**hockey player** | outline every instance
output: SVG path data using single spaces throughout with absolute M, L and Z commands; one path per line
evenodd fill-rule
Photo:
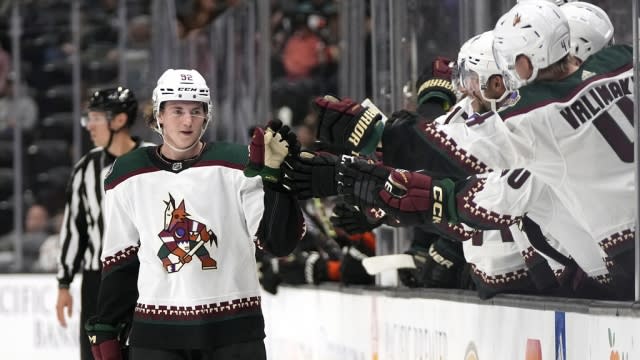
M 510 107 L 501 109 L 501 118 L 492 112 L 479 116 L 457 128 L 440 128 L 436 125 L 426 125 L 423 132 L 432 144 L 438 144 L 453 159 L 463 165 L 481 172 L 485 169 L 515 168 L 524 165 L 540 180 L 549 185 L 562 204 L 573 212 L 576 222 L 607 252 L 607 261 L 623 298 L 629 296 L 633 253 L 633 206 L 631 202 L 633 190 L 633 145 L 622 130 L 628 125 L 633 96 L 630 85 L 631 53 L 628 47 L 614 46 L 598 52 L 580 66 L 569 53 L 568 38 L 568 22 L 556 6 L 547 2 L 526 1 L 517 5 L 499 20 L 495 30 L 494 55 L 505 75 L 507 87 L 513 89 L 520 87 L 517 100 Z M 445 184 L 438 187 L 435 198 L 438 209 L 434 220 L 457 222 L 463 219 L 472 225 L 487 217 L 505 223 L 510 221 L 498 213 L 489 215 L 474 198 L 486 183 L 478 182 L 476 187 L 470 187 L 456 200 L 454 196 L 461 189 Z M 400 201 L 414 192 L 413 185 L 431 178 L 420 174 L 392 173 L 387 187 L 378 194 L 392 211 L 416 209 L 417 199 Z M 591 167 L 593 158 L 601 165 L 596 174 Z M 458 147 L 462 137 L 467 147 Z M 603 201 L 612 205 L 603 207 Z
M 584 261 L 585 257 L 583 256 L 578 256 L 578 258 L 582 259 L 583 263 L 585 266 L 585 270 L 589 271 L 589 275 L 598 277 L 603 274 L 602 272 L 604 267 L 601 261 L 595 263 L 587 261 Z M 467 158 L 462 158 L 461 165 L 462 168 L 467 168 L 472 173 L 474 171 L 478 172 L 482 172 L 487 170 L 487 168 L 477 167 L 473 166 L 469 167 L 468 164 L 473 164 L 474 163 Z M 385 129 L 385 134 L 383 138 L 383 145 L 385 144 L 384 139 L 388 138 L 392 140 L 395 138 L 397 139 L 401 139 L 405 142 L 406 136 L 386 136 L 391 131 L 387 131 L 388 129 Z M 601 255 L 598 251 L 592 251 L 589 256 L 593 259 L 600 259 Z M 464 148 L 465 142 L 464 144 L 465 139 L 458 137 L 456 140 L 461 147 Z M 452 115 L 447 116 L 445 122 L 449 122 L 456 112 L 454 108 L 454 111 L 452 111 Z M 484 95 L 484 89 L 479 89 L 475 91 L 478 95 Z M 487 89 L 491 89 L 490 85 L 492 85 L 487 81 L 483 81 L 480 83 L 487 85 Z M 510 177 L 500 177 L 499 174 L 493 174 L 503 179 L 499 181 L 505 182 Z M 481 103 L 483 96 L 475 96 L 477 99 L 476 103 Z M 565 238 L 576 240 L 579 241 L 581 237 L 574 236 L 569 238 L 569 236 Z M 434 142 L 436 149 L 441 144 L 440 139 L 435 139 L 439 141 Z M 493 104 L 485 105 L 486 109 L 494 108 L 495 101 Z M 523 180 L 528 179 L 530 176 L 520 176 L 519 179 Z M 587 232 L 578 230 L 574 235 L 579 234 L 577 233 L 584 234 Z M 446 152 L 449 149 L 444 146 L 440 146 L 444 148 L 440 151 Z M 468 59 L 470 60 L 469 64 L 472 64 L 475 60 L 471 57 Z M 579 247 L 584 248 L 585 246 L 584 241 Z M 518 186 L 523 186 L 524 181 L 523 182 L 519 182 Z M 508 105 L 511 99 L 507 99 L 507 103 Z M 521 194 L 525 194 L 528 192 L 522 191 Z M 548 213 L 549 212 L 543 209 L 543 214 L 544 212 Z M 521 196 L 519 202 L 523 202 Z M 485 79 L 490 80 L 488 75 Z M 418 151 L 417 154 L 422 154 L 422 152 Z M 594 43 L 599 42 L 594 39 Z M 389 129 L 395 129 L 393 127 L 389 127 Z M 586 254 L 584 250 L 580 252 Z M 464 126 L 464 117 L 462 123 Z M 479 65 L 476 69 L 480 69 Z M 460 153 L 465 154 L 461 150 Z M 531 179 L 527 182 L 531 183 Z M 591 36 L 597 36 L 596 34 Z M 462 129 L 466 129 L 463 126 Z M 461 130 L 461 134 L 464 130 Z M 466 136 L 466 133 L 462 134 Z M 387 145 L 385 148 L 389 148 Z M 568 232 L 563 232 L 566 234 Z M 405 133 L 400 134 L 404 135 Z M 491 73 L 487 74 L 491 75 Z M 444 142 L 441 143 L 445 144 Z M 589 236 L 585 237 L 588 238 Z M 473 123 L 470 124 L 473 125 Z M 519 172 L 522 173 L 522 171 Z M 584 239 L 584 237 L 581 238 Z
M 153 93 L 153 115 L 148 124 L 163 137 L 162 145 L 137 150 L 118 160 L 105 181 L 105 241 L 102 255 L 103 279 L 98 300 L 98 315 L 88 321 L 86 329 L 93 345 L 92 350 L 97 359 L 120 359 L 122 346 L 126 340 L 126 329 L 130 327 L 130 358 L 135 359 L 180 359 L 197 358 L 226 359 L 265 359 L 264 328 L 254 249 L 259 246 L 279 257 L 292 252 L 302 235 L 304 223 L 296 199 L 283 191 L 278 182 L 278 170 L 289 146 L 296 143 L 287 128 L 274 123 L 265 130 L 256 128 L 250 147 L 219 142 L 205 143 L 200 139 L 213 118 L 208 85 L 196 70 L 169 69 L 159 79 Z M 248 154 L 250 165 L 245 165 Z
M 91 349 L 82 325 L 91 316 L 95 315 L 101 268 L 100 256 L 103 242 L 104 219 L 102 209 L 102 202 L 104 195 L 102 183 L 104 176 L 110 169 L 115 159 L 143 145 L 151 145 L 131 136 L 129 130 L 136 119 L 138 103 L 134 94 L 130 89 L 119 87 L 98 90 L 91 95 L 88 105 L 88 113 L 82 120 L 82 125 L 89 133 L 93 142 L 96 147 L 78 161 L 74 168 L 66 190 L 66 201 L 63 224 L 60 235 L 60 252 L 58 260 L 58 296 L 56 306 L 58 321 L 62 326 L 66 326 L 66 317 L 70 315 L 74 304 L 69 288 L 75 274 L 82 272 L 80 320 L 80 341 L 81 359 L 91 359 Z
M 585 61 L 587 58 L 603 48 L 614 44 L 614 28 L 610 19 L 604 10 L 597 6 L 590 3 L 579 1 L 564 4 L 560 8 L 567 18 L 569 24 L 571 37 L 570 36 L 571 53 L 581 61 Z

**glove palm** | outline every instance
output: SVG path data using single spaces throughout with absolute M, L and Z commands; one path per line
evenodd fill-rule
M 263 179 L 272 183 L 279 183 L 281 176 L 280 167 L 289 152 L 295 152 L 300 148 L 295 135 L 287 125 L 283 126 L 281 121 L 275 119 L 264 129 L 257 127 L 254 131 L 251 142 L 249 146 L 249 160 L 247 165 L 244 170 L 244 174 L 248 177 L 261 176 Z

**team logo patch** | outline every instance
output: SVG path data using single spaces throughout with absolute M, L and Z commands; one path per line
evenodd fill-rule
M 521 97 L 519 93 L 519 90 L 515 90 L 517 91 L 514 91 L 510 94 L 500 103 L 498 107 L 498 111 L 501 112 L 507 109 L 516 105 L 521 99 Z
M 521 16 L 518 14 L 516 14 L 513 20 L 512 26 L 513 25 L 515 27 L 517 25 L 521 22 Z
M 169 200 L 164 202 L 166 206 L 164 213 L 164 229 L 157 234 L 163 243 L 157 254 L 168 273 L 178 272 L 185 265 L 191 262 L 195 256 L 200 260 L 202 270 L 217 269 L 217 261 L 211 257 L 206 246 L 208 242 L 210 248 L 214 242 L 218 247 L 217 237 L 213 231 L 206 225 L 193 218 L 187 212 L 184 200 L 182 200 L 176 208 L 174 197 L 169 193 Z

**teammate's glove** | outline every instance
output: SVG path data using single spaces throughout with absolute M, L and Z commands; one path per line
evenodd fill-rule
M 343 257 L 340 268 L 341 276 L 341 281 L 345 284 L 349 284 L 368 285 L 373 284 L 375 278 L 367 273 L 362 264 L 362 260 L 375 255 L 375 236 L 370 232 L 366 232 L 364 233 L 351 236 L 349 246 L 343 248 Z
M 428 102 L 434 102 L 440 104 L 443 108 L 446 111 L 458 101 L 451 81 L 452 73 L 451 60 L 445 57 L 437 56 L 429 66 L 425 68 L 418 78 L 416 85 L 417 89 L 417 104 L 419 106 Z
M 378 209 L 364 209 L 361 211 L 354 207 L 343 203 L 340 203 L 333 208 L 334 215 L 329 218 L 334 227 L 342 228 L 348 235 L 359 234 L 370 231 L 382 224 L 385 216 L 375 216 L 369 215 L 370 210 L 374 212 Z
M 338 173 L 337 177 L 338 183 L 338 193 L 343 196 L 346 203 L 357 206 L 361 209 L 373 207 L 379 207 L 380 203 L 377 192 L 386 182 L 390 172 L 386 167 L 369 163 L 365 161 L 346 157 L 343 159 L 338 167 Z
M 263 179 L 272 183 L 278 183 L 280 179 L 280 167 L 285 158 L 290 151 L 295 152 L 298 146 L 295 134 L 291 132 L 288 126 L 283 126 L 281 121 L 276 119 L 270 122 L 265 130 L 259 127 L 255 128 L 249 148 L 249 160 L 247 165 L 244 170 L 244 174 L 248 177 L 261 176 Z
M 399 269 L 398 274 L 401 281 L 405 286 L 412 287 L 453 288 L 457 288 L 460 282 L 461 271 L 465 263 L 464 255 L 463 254 L 461 244 L 443 238 L 439 238 L 427 248 L 422 247 L 421 245 L 415 244 L 405 253 L 413 256 L 416 269 Z
M 391 172 L 383 188 L 379 190 L 378 194 L 384 205 L 383 209 L 398 220 L 403 225 L 413 225 L 431 223 L 440 223 L 444 221 L 456 222 L 457 220 L 453 191 L 454 185 L 451 180 L 433 181 L 431 177 L 422 173 L 396 169 Z
M 349 155 L 356 154 L 369 154 L 375 151 L 377 145 L 382 135 L 383 128 L 383 124 L 378 121 L 383 117 L 380 113 L 359 104 L 348 98 L 341 100 L 329 95 L 317 98 L 314 101 L 318 111 L 319 125 L 317 138 L 322 142 L 330 144 L 332 149 L 341 153 Z
M 296 194 L 299 199 L 308 199 L 314 197 L 323 197 L 332 196 L 337 194 L 336 183 L 336 168 L 339 158 L 334 155 L 327 153 L 321 153 L 301 152 L 298 154 L 292 154 L 285 159 L 283 166 L 283 177 L 282 184 L 288 190 Z
M 121 345 L 125 342 L 121 337 L 124 332 L 125 326 L 114 326 L 106 324 L 97 323 L 95 318 L 90 318 L 85 325 L 85 330 L 89 338 L 91 349 L 94 359 L 99 360 L 122 360 L 124 357 L 122 353 L 126 351 L 126 347 Z
M 318 284 L 328 279 L 327 266 L 327 262 L 317 251 L 303 252 L 296 252 L 286 257 L 279 258 L 278 265 L 279 269 L 279 273 L 284 283 L 296 285 L 303 284 Z

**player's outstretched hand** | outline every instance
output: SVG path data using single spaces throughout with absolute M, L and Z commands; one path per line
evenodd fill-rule
M 382 134 L 382 127 L 377 124 L 382 118 L 382 114 L 373 109 L 368 108 L 361 105 L 348 98 L 340 99 L 326 94 L 324 97 L 319 97 L 314 100 L 314 104 L 318 111 L 319 124 L 317 137 L 321 142 L 330 144 L 331 148 L 343 154 L 351 155 L 360 153 L 367 154 L 374 152 L 377 145 Z
M 338 193 L 343 196 L 346 203 L 357 206 L 361 209 L 373 207 L 378 207 L 381 203 L 378 197 L 378 189 L 382 187 L 387 180 L 390 170 L 384 166 L 375 164 L 366 160 L 344 157 L 338 167 L 338 173 L 337 177 L 338 183 Z
M 284 188 L 297 195 L 299 199 L 307 199 L 315 197 L 320 198 L 329 196 L 333 196 L 337 194 L 336 181 L 336 165 L 340 159 L 336 156 L 329 153 L 316 153 L 303 151 L 297 154 L 292 154 L 287 156 L 282 167 L 283 175 L 282 183 Z
M 329 218 L 333 226 L 343 229 L 349 235 L 365 233 L 370 231 L 382 224 L 384 219 L 379 217 L 367 216 L 370 209 L 358 209 L 351 205 L 340 203 L 333 208 L 334 215 Z
M 437 56 L 430 65 L 423 70 L 416 83 L 417 90 L 417 104 L 419 106 L 428 102 L 435 102 L 440 104 L 443 108 L 445 112 L 458 101 L 452 83 L 452 71 L 451 60 L 445 57 Z
M 292 132 L 288 126 L 283 125 L 281 121 L 276 119 L 270 122 L 265 129 L 259 127 L 255 128 L 249 148 L 249 160 L 244 172 L 247 177 L 261 176 L 266 181 L 273 183 L 279 183 L 281 176 L 280 167 L 283 162 L 285 157 L 291 152 L 299 152 L 299 146 L 296 135 Z

